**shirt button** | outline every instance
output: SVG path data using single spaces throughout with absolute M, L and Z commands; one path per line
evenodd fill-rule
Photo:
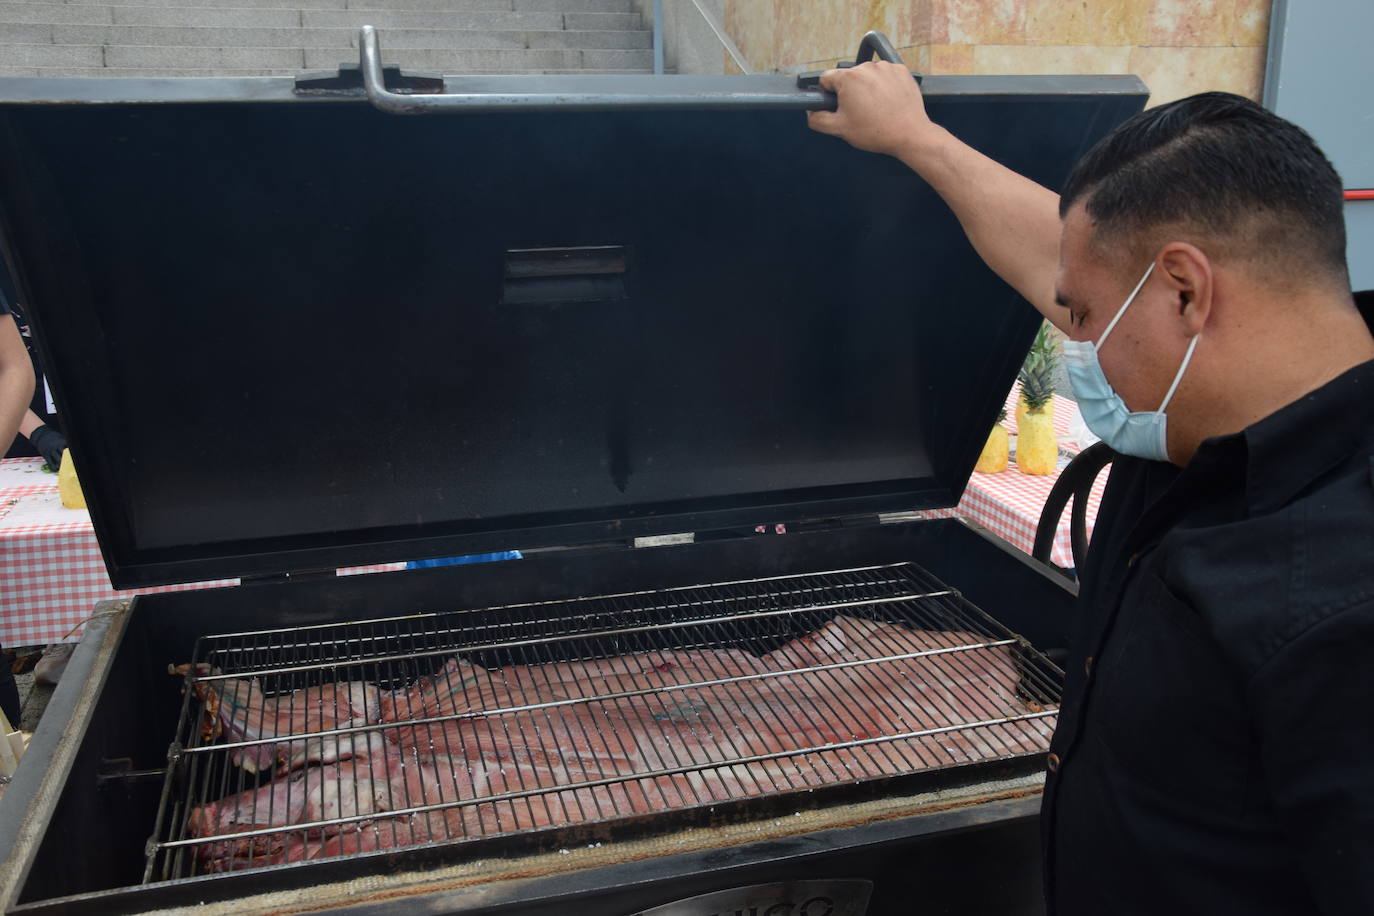
M 1061 759 L 1058 754 L 1052 753 L 1047 757 L 1046 764 L 1047 768 L 1050 773 L 1057 773 L 1060 767 Z
M 1088 656 L 1085 660 L 1084 665 L 1084 672 L 1085 676 L 1091 676 L 1092 666 L 1093 668 L 1094 659 L 1092 656 Z
M 1140 558 L 1140 554 L 1138 552 L 1131 555 L 1128 561 L 1128 568 L 1134 568 L 1137 564 Z

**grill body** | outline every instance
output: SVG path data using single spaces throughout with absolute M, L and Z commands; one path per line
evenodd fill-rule
M 948 519 L 649 549 L 556 554 L 511 564 L 260 584 L 229 590 L 140 597 L 93 624 L 34 741 L 31 760 L 0 809 L 0 835 L 13 842 L 4 871 L 9 912 L 137 912 L 207 901 L 245 912 L 259 906 L 246 898 L 263 893 L 262 912 L 365 903 L 367 910 L 409 912 L 423 900 L 436 911 L 497 913 L 634 912 L 725 889 L 817 878 L 871 881 L 870 914 L 907 912 L 914 892 L 940 913 L 1036 912 L 1038 908 L 1038 753 L 844 782 L 735 802 L 271 868 L 142 883 L 162 797 L 168 745 L 174 741 L 183 698 L 166 665 L 191 657 L 201 636 L 222 630 L 225 619 L 248 630 L 306 627 L 438 611 L 543 602 L 567 614 L 581 596 L 810 573 L 828 569 L 915 563 L 1041 650 L 1062 646 L 1071 595 L 1065 584 L 995 538 Z

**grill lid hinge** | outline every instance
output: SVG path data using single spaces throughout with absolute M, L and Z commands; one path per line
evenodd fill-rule
M 364 84 L 360 62 L 341 63 L 336 71 L 316 71 L 301 73 L 296 76 L 294 90 L 297 95 L 363 94 Z M 384 84 L 387 90 L 408 94 L 429 94 L 442 93 L 446 85 L 441 74 L 431 73 L 403 72 L 398 66 L 383 66 L 382 71 Z

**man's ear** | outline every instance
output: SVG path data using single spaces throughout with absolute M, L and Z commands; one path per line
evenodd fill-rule
M 1215 288 L 1214 265 L 1202 250 L 1187 242 L 1176 241 L 1165 244 L 1160 250 L 1156 260 L 1162 280 L 1174 296 L 1177 316 L 1184 336 L 1191 337 L 1201 332 L 1211 313 Z

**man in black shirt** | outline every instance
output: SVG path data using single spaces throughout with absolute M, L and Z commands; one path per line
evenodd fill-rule
M 1071 379 L 1087 424 L 1118 451 L 1084 568 L 1061 718 L 1050 750 L 1042 819 L 1048 908 L 1059 914 L 1374 913 L 1374 527 L 1374 339 L 1349 294 L 1340 178 L 1305 133 L 1246 99 L 1213 92 L 1145 111 L 1113 133 L 1078 162 L 1060 198 L 972 150 L 927 118 L 915 81 L 896 64 L 869 64 L 824 75 L 821 84 L 839 95 L 838 111 L 810 114 L 812 126 L 863 149 L 897 155 L 943 195 L 986 263 L 1067 334 Z

